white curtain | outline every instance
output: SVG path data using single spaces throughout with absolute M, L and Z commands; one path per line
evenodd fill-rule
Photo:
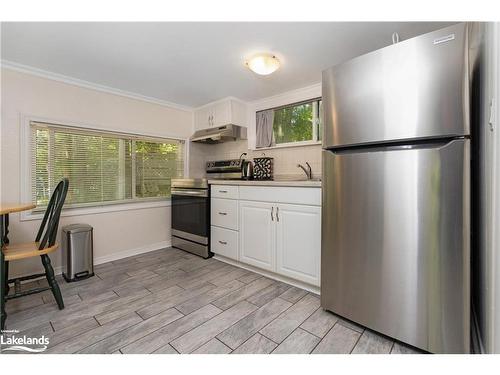
M 272 145 L 273 133 L 273 128 L 274 110 L 265 110 L 267 111 L 256 112 L 256 148 L 266 147 L 270 147 Z

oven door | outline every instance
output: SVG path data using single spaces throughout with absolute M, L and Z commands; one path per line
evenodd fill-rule
M 205 245 L 208 245 L 209 223 L 209 214 L 210 216 L 208 190 L 202 189 L 172 189 L 171 193 L 172 209 L 172 235 L 179 237 Z

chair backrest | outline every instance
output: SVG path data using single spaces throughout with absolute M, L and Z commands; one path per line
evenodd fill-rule
M 36 237 L 36 242 L 39 242 L 39 250 L 41 250 L 54 245 L 56 241 L 60 215 L 67 193 L 69 185 L 69 180 L 64 177 L 58 184 L 54 190 L 51 197 Z

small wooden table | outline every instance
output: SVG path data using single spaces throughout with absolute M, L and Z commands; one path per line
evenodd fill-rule
M 29 210 L 37 207 L 35 206 L 37 205 L 30 203 L 16 203 L 18 204 L 10 203 L 0 203 L 0 215 L 4 215 L 7 214 L 12 213 Z
M 11 203 L 0 203 L 0 256 L 1 276 L 2 278 L 6 276 L 5 269 L 5 264 L 4 257 L 2 249 L 4 243 L 8 243 L 9 241 L 7 236 L 8 234 L 9 214 L 12 213 L 30 210 L 36 207 L 36 205 L 29 203 L 17 203 L 19 204 Z M 1 321 L 1 329 L 3 330 L 5 325 L 5 321 L 7 317 L 5 310 L 5 302 L 4 289 L 0 287 Z

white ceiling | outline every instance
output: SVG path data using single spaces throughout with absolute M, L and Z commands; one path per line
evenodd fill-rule
M 320 82 L 323 69 L 359 55 L 391 44 L 391 34 L 396 31 L 402 40 L 447 26 L 452 23 L 418 23 L 412 22 L 390 23 L 373 22 L 369 23 L 344 23 L 338 22 L 318 23 L 140 23 L 2 23 L 1 34 L 1 59 L 110 87 L 187 106 L 196 107 L 226 96 L 232 96 L 251 101 Z M 244 67 L 244 59 L 259 51 L 274 52 L 282 62 L 282 68 L 270 76 L 258 76 Z

